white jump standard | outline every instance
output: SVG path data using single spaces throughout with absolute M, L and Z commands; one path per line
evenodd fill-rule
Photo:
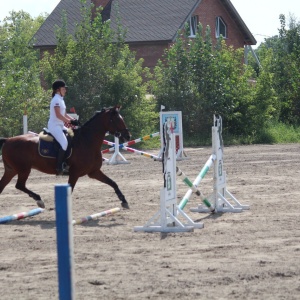
M 213 189 L 213 193 L 207 198 L 212 205 L 215 210 L 214 212 L 233 212 L 235 213 L 250 209 L 249 205 L 243 205 L 227 190 L 226 185 L 226 173 L 223 166 L 223 151 L 222 128 L 222 118 L 219 116 L 214 116 L 214 124 L 212 128 L 212 150 L 214 158 L 213 162 L 214 164 Z M 196 208 L 191 208 L 190 211 L 195 212 L 211 212 L 211 208 L 205 207 L 202 203 Z M 193 184 L 197 186 L 199 183 Z
M 181 208 L 177 206 L 176 185 L 176 164 L 175 137 L 169 125 L 166 122 L 163 129 L 164 141 L 164 149 L 162 157 L 164 180 L 164 187 L 160 191 L 160 209 L 144 226 L 134 227 L 134 231 L 155 232 L 185 232 L 192 231 L 196 228 L 203 228 L 203 223 L 196 223 L 185 214 Z

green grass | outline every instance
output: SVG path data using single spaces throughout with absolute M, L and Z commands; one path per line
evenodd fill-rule
M 248 136 L 235 136 L 228 134 L 223 134 L 224 145 L 239 145 L 262 144 L 275 144 L 300 143 L 300 126 L 296 126 L 279 123 L 271 123 L 260 132 L 254 133 Z M 210 146 L 211 144 L 211 137 L 202 137 L 200 136 L 196 138 L 184 138 L 184 143 L 185 147 Z
M 271 124 L 260 133 L 257 136 L 255 141 L 256 143 L 273 144 L 294 143 L 300 143 L 300 126 L 286 125 L 288 124 L 279 123 Z
M 271 123 L 259 132 L 249 136 L 234 137 L 232 136 L 224 137 L 224 143 L 228 145 L 254 144 L 275 144 L 296 143 L 300 143 L 300 126 L 289 125 L 282 123 Z

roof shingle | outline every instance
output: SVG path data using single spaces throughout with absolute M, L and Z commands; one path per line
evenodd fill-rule
M 114 31 L 117 27 L 117 20 L 119 15 L 122 26 L 126 31 L 125 42 L 132 42 L 173 40 L 179 28 L 181 28 L 200 0 L 117 0 L 118 6 L 113 1 L 111 7 L 111 26 Z M 34 36 L 34 47 L 51 46 L 55 46 L 57 43 L 55 35 L 55 28 L 62 26 L 62 15 L 65 10 L 67 17 L 67 29 L 70 34 L 74 35 L 76 26 L 82 19 L 81 10 L 81 4 L 80 0 L 61 0 L 54 10 L 48 17 Z M 90 5 L 90 1 L 86 2 Z
M 126 31 L 125 42 L 173 41 L 176 37 L 177 33 L 179 29 L 183 28 L 184 24 L 201 2 L 201 0 L 111 0 L 107 5 L 103 11 L 103 19 L 106 20 L 110 15 L 112 29 L 116 31 L 117 27 L 118 18 Z M 67 29 L 70 34 L 74 35 L 77 24 L 82 20 L 81 9 L 82 4 L 80 0 L 61 0 L 57 6 L 48 17 L 34 36 L 34 47 L 47 47 L 56 46 L 57 43 L 55 33 L 55 29 L 62 26 L 62 15 L 65 10 L 67 17 Z M 220 0 L 232 16 L 244 36 L 245 41 L 256 45 L 256 41 L 251 33 L 233 6 L 230 0 Z M 91 5 L 91 0 L 87 0 L 87 5 Z

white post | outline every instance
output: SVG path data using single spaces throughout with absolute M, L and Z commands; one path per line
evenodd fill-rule
M 27 116 L 27 112 L 25 109 L 23 117 L 23 134 L 27 134 L 28 132 L 28 121 Z
M 114 140 L 114 153 L 111 158 L 106 162 L 109 164 L 129 164 L 129 163 L 126 159 L 120 152 L 119 142 L 119 138 L 115 137 Z

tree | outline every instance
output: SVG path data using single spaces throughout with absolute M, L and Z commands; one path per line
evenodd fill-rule
M 96 15 L 92 20 L 92 7 L 88 5 L 83 5 L 82 12 L 83 19 L 77 26 L 74 38 L 68 35 L 66 29 L 66 19 L 63 15 L 63 26 L 56 32 L 57 40 L 57 47 L 53 55 L 47 54 L 43 60 L 42 67 L 43 73 L 49 87 L 55 78 L 63 78 L 69 87 L 66 98 L 68 103 L 75 107 L 77 112 L 82 120 L 86 120 L 91 117 L 96 110 L 106 107 L 118 104 L 122 105 L 123 114 L 126 118 L 126 122 L 130 127 L 133 135 L 137 135 L 142 133 L 145 129 L 149 130 L 154 128 L 154 119 L 158 119 L 158 114 L 153 112 L 155 105 L 152 100 L 145 99 L 146 91 L 146 86 L 143 82 L 144 69 L 142 67 L 142 60 L 136 61 L 134 55 L 125 44 L 121 27 L 119 27 L 115 33 L 110 27 L 110 21 L 103 22 L 100 14 L 101 10 L 97 11 Z
M 10 136 L 22 133 L 22 114 L 27 111 L 29 117 L 31 130 L 37 130 L 45 125 L 45 114 L 46 96 L 40 85 L 39 70 L 39 60 L 38 53 L 32 47 L 31 39 L 33 35 L 44 20 L 43 16 L 32 19 L 29 14 L 23 11 L 15 12 L 13 11 L 4 21 L 0 28 L 0 134 L 4 136 Z
M 158 105 L 164 105 L 171 110 L 178 110 L 182 111 L 183 119 L 183 126 L 186 136 L 192 137 L 196 138 L 200 136 L 210 137 L 213 114 L 219 114 L 223 116 L 224 121 L 224 130 L 233 135 L 250 135 L 257 129 L 254 121 L 254 107 L 253 96 L 255 92 L 254 87 L 249 83 L 249 79 L 254 76 L 254 72 L 252 68 L 248 67 L 243 64 L 243 49 L 235 49 L 227 46 L 222 38 L 218 42 L 218 44 L 214 47 L 211 40 L 210 28 L 207 27 L 204 34 L 200 23 L 195 39 L 189 39 L 183 31 L 178 34 L 178 38 L 174 44 L 166 53 L 164 59 L 164 63 L 161 61 L 155 70 L 155 76 L 154 93 L 158 101 Z
M 279 15 L 280 24 L 279 35 L 269 39 L 262 45 L 258 49 L 261 60 L 267 62 L 265 66 L 271 74 L 273 83 L 272 86 L 276 94 L 278 104 L 276 106 L 278 110 L 277 114 L 280 122 L 296 125 L 300 125 L 300 90 L 299 86 L 300 74 L 300 23 L 291 15 L 288 26 L 284 15 Z M 271 54 L 266 50 L 266 49 L 271 49 Z

